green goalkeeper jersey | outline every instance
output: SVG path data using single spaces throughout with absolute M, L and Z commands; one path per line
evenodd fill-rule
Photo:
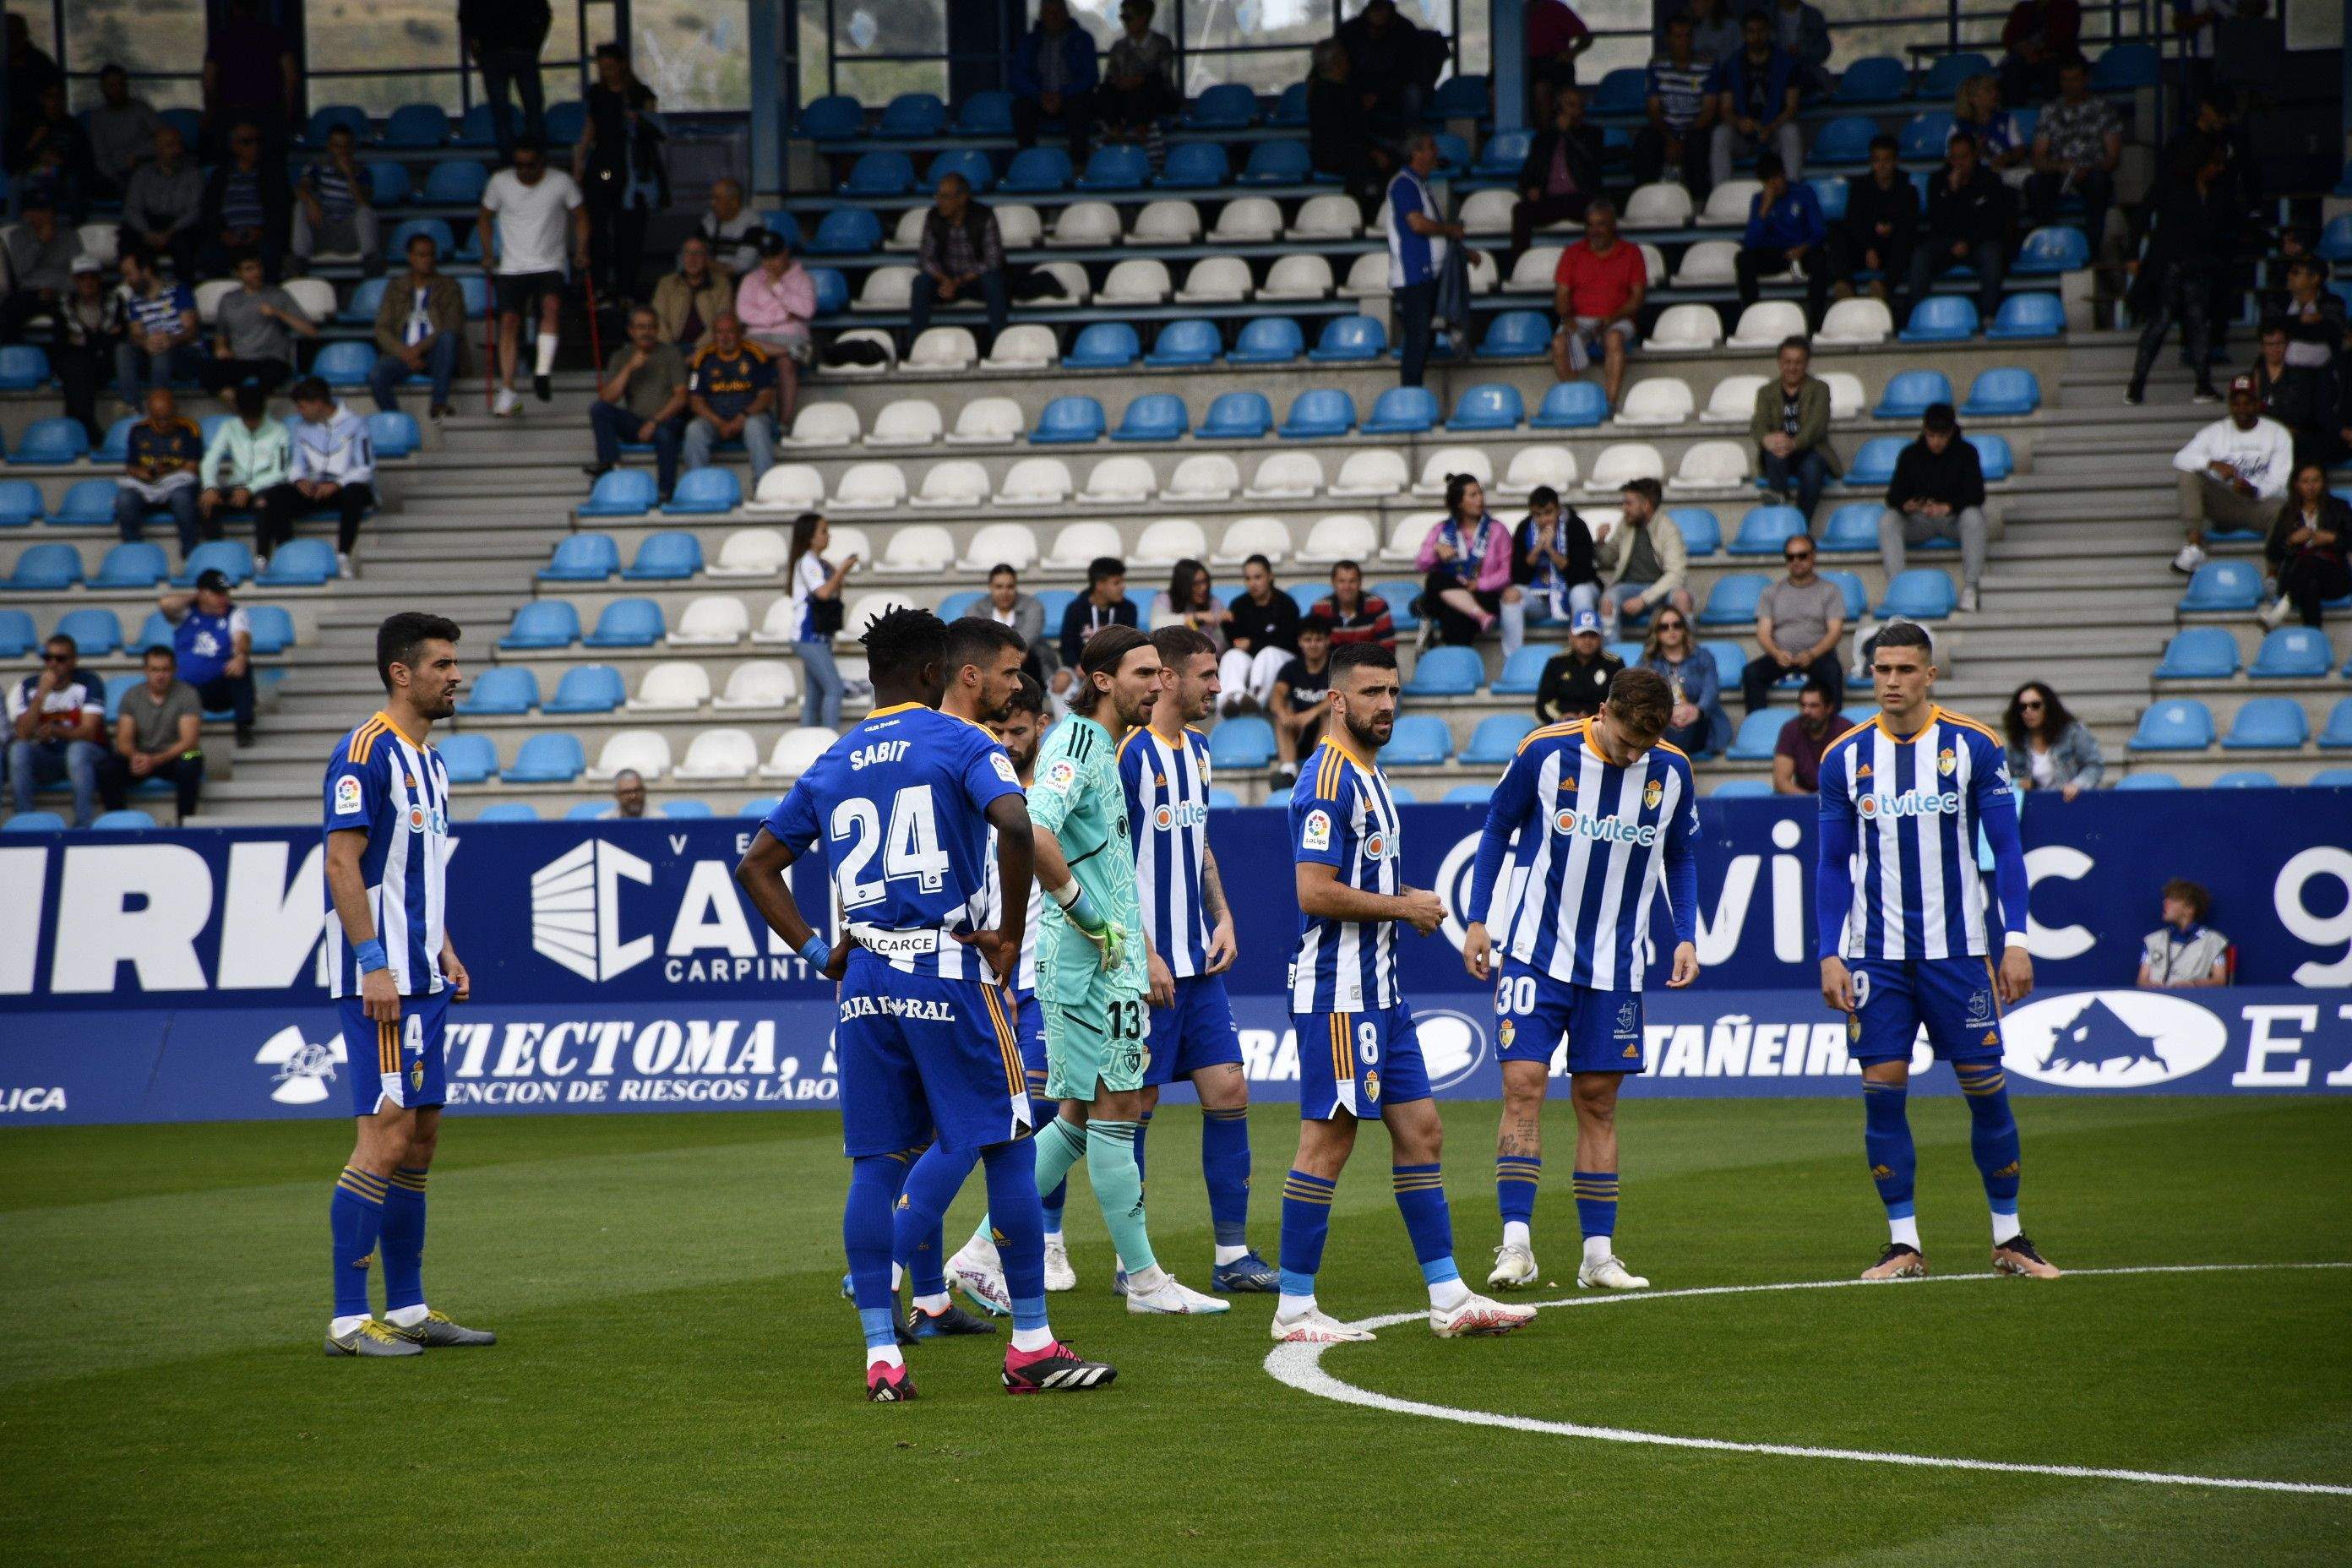
M 1054 834 L 1078 885 L 1105 921 L 1120 928 L 1126 938 L 1118 969 L 1103 973 L 1097 950 L 1050 896 L 1044 896 L 1037 952 L 1040 992 L 1059 1002 L 1075 1002 L 1090 994 L 1115 999 L 1139 997 L 1148 991 L 1148 975 L 1137 881 L 1114 743 L 1106 729 L 1088 718 L 1074 715 L 1054 726 L 1041 744 L 1026 803 L 1033 824 Z

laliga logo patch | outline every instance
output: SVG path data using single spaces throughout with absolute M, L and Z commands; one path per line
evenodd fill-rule
M 1956 753 L 1953 749 L 1948 747 L 1940 752 L 1937 762 L 1937 770 L 1940 775 L 1948 777 L 1955 772 L 1957 764 Z
M 1058 759 L 1049 765 L 1041 783 L 1058 793 L 1066 793 L 1075 781 L 1076 773 L 1076 764 L 1066 759 Z
M 1003 782 L 1017 786 L 1019 782 L 1017 774 L 1008 757 L 1001 751 L 992 754 L 991 760 L 994 770 Z
M 2202 1005 L 2164 993 L 2112 990 L 2050 997 L 2023 1006 L 2004 1017 L 2004 1067 L 2035 1080 L 2071 1088 L 2131 1089 L 2168 1082 L 2204 1068 L 2221 1056 L 2229 1042 L 2226 1024 Z
M 359 812 L 362 805 L 362 786 L 357 775 L 344 774 L 336 781 L 334 795 L 334 810 L 337 815 L 348 815 Z
M 1659 781 L 1653 779 L 1647 783 L 1643 797 L 1645 808 L 1655 810 L 1662 800 L 1663 787 Z
M 1333 821 L 1327 810 L 1318 807 L 1309 812 L 1302 826 L 1301 839 L 1303 847 L 1309 850 L 1328 850 L 1330 846 Z
M 335 1067 L 347 1061 L 347 1051 L 340 1033 L 324 1045 L 309 1042 L 299 1026 L 289 1025 L 270 1037 L 257 1052 L 254 1060 L 258 1064 L 277 1067 L 270 1098 L 278 1104 L 312 1105 L 328 1099 L 327 1084 L 335 1077 Z
M 1476 1021 L 1451 1009 L 1415 1013 L 1415 1035 L 1433 1089 L 1446 1089 L 1468 1079 L 1483 1062 L 1486 1053 L 1486 1033 Z M 1497 1028 L 1503 1044 L 1508 1045 L 1514 1035 L 1514 1025 L 1507 1018 Z

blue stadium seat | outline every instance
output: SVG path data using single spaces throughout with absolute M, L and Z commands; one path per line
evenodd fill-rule
M 13 343 L 0 346 L 0 391 L 27 391 L 45 384 L 50 377 L 50 368 L 47 354 L 40 347 L 29 344 Z
M 446 143 L 451 132 L 451 123 L 446 111 L 436 103 L 421 102 L 400 105 L 387 117 L 379 142 L 385 148 L 412 149 L 436 149 Z
M 1985 54 L 1970 51 L 1962 51 L 1940 57 L 1929 67 L 1919 84 L 1918 96 L 1924 100 L 1948 100 L 1954 96 L 1962 82 L 1975 76 L 1993 72 L 1993 65 Z M 1940 158 L 1941 145 L 1937 148 L 1937 155 Z
M 940 620 L 950 622 L 977 612 L 985 595 L 985 590 L 967 590 L 950 594 L 941 600 L 937 611 Z
M 658 807 L 659 815 L 665 818 L 676 820 L 693 820 L 709 819 L 715 816 L 713 809 L 706 802 L 697 799 L 680 799 L 662 803 Z
M 124 589 L 151 587 L 168 574 L 168 561 L 161 545 L 142 541 L 120 542 L 109 549 L 96 574 L 89 581 L 91 589 Z
M 587 122 L 586 105 L 578 100 L 549 105 L 545 119 L 547 140 L 550 145 L 560 150 L 576 144 L 584 133 Z
M 1900 157 L 1906 163 L 1928 162 L 1940 164 L 1945 160 L 1945 148 L 1952 132 L 1953 115 L 1947 110 L 1930 110 L 1917 113 L 1897 132 Z M 1942 96 L 1948 99 L 1952 94 L 1948 89 Z M 1923 98 L 1937 96 L 1923 92 Z
M 1645 68 L 1635 66 L 1610 69 L 1591 90 L 1588 110 L 1595 116 L 1639 115 L 1645 107 L 1648 87 L 1648 73 Z
M 2339 768 L 2321 769 L 2312 774 L 2307 782 L 2311 786 L 2337 789 L 2352 788 L 2352 768 Z
M 1467 140 L 1460 135 L 1438 131 L 1431 136 L 1438 154 L 1438 172 L 1450 176 L 1466 172 L 1472 160 Z
M 1352 399 L 1346 391 L 1333 388 L 1311 388 L 1300 393 L 1292 404 L 1278 434 L 1287 440 L 1324 438 L 1343 436 L 1355 425 L 1356 412 Z
M 1846 216 L 1851 198 L 1851 187 L 1846 178 L 1839 175 L 1807 176 L 1804 183 L 1812 189 L 1821 206 L 1825 222 L 1833 226 L 1843 222 Z
M 1071 395 L 1053 398 L 1041 412 L 1028 437 L 1030 443 L 1043 445 L 1091 443 L 1103 436 L 1107 421 L 1100 402 L 1089 395 Z
M 1712 555 L 1724 547 L 1720 521 L 1711 510 L 1694 507 L 1669 508 L 1668 514 L 1683 534 L 1687 553 L 1695 559 Z
M 1776 793 L 1769 780 L 1751 777 L 1730 778 L 1718 784 L 1709 792 L 1711 797 L 1729 799 L 1769 797 Z
M 1489 79 L 1482 74 L 1456 75 L 1439 84 L 1427 101 L 1425 118 L 1433 122 L 1457 119 L 1486 120 L 1492 113 L 1492 90 Z
M 311 374 L 336 388 L 367 384 L 377 357 L 377 352 L 373 343 L 360 341 L 340 341 L 328 343 L 319 351 L 311 365 Z
M 1735 556 L 1778 556 L 1789 541 L 1807 534 L 1806 520 L 1803 513 L 1792 506 L 1760 506 L 1750 509 L 1742 518 L 1727 552 Z
M 660 605 L 654 600 L 644 598 L 617 599 L 604 605 L 594 630 L 583 639 L 584 646 L 593 647 L 634 647 L 653 646 L 665 635 L 666 624 Z
M 253 650 L 257 653 L 278 650 L 292 643 L 290 622 L 283 609 L 276 606 L 251 606 L 248 612 L 249 622 L 253 624 Z M 127 641 L 124 646 L 141 650 L 156 646 L 170 647 L 173 645 L 175 627 L 158 609 L 150 612 L 139 627 L 136 637 Z M 265 649 L 260 611 L 267 609 L 275 616 L 288 620 L 285 637 L 276 648 Z M 0 652 L 5 652 L 5 639 L 0 639 Z
M 1731 743 L 1725 754 L 1731 761 L 1769 761 L 1776 750 L 1780 731 L 1784 728 L 1790 716 L 1786 710 L 1765 708 L 1746 715 L 1740 722 Z
M 5 586 L 15 592 L 63 592 L 84 581 L 84 567 L 79 549 L 70 543 L 50 542 L 31 545 L 21 553 Z
M 361 168 L 372 200 L 378 207 L 393 207 L 405 205 L 412 200 L 415 191 L 412 180 L 404 165 L 393 162 L 379 162 Z
M 119 465 L 127 461 L 129 433 L 141 420 L 142 416 L 127 415 L 111 421 L 98 446 L 87 454 L 93 463 L 108 466 Z
M 1643 643 L 1638 639 L 1629 639 L 1605 644 L 1603 651 L 1629 668 L 1641 664 L 1644 657 Z M 1638 619 L 1646 620 L 1645 615 Z
M 2091 243 L 2082 229 L 2074 226 L 2047 226 L 2032 230 L 2024 240 L 2010 270 L 2011 276 L 2053 276 L 2086 268 L 2091 264 Z
M 2092 65 L 2089 86 L 2094 92 L 2104 93 L 2154 86 L 2158 79 L 2158 53 L 2155 45 L 2142 43 L 2126 43 L 2109 46 Z
M 1839 588 L 1843 597 L 1849 624 L 1857 623 L 1867 612 L 1871 602 L 1859 574 L 1852 571 L 1835 568 L 1822 568 L 1817 574 L 1822 580 Z
M 587 821 L 609 818 L 614 815 L 614 807 L 603 800 L 590 800 L 575 804 L 565 811 L 562 817 L 563 821 Z
M 2241 560 L 2211 560 L 2197 568 L 2178 607 L 2183 612 L 2242 612 L 2253 610 L 2260 600 L 2262 585 L 2260 570 L 2251 562 Z
M 2004 299 L 1985 335 L 1989 340 L 2004 341 L 2038 340 L 2062 336 L 2065 330 L 2063 309 L 2058 296 L 2045 293 L 2013 293 Z
M 1244 324 L 1226 359 L 1232 364 L 1284 364 L 1295 360 L 1306 351 L 1303 335 L 1297 321 L 1286 316 L 1263 316 L 1251 319 Z
M 1265 720 L 1253 714 L 1226 718 L 1211 732 L 1210 748 L 1212 768 L 1255 769 L 1266 766 L 1274 759 L 1276 744 L 1272 725 Z
M 1402 634 L 1417 631 L 1421 623 L 1413 606 L 1422 590 L 1422 584 L 1412 581 L 1391 580 L 1374 584 L 1370 591 L 1384 601 L 1390 608 L 1393 628 Z
M 1307 123 L 1307 84 L 1302 81 L 1293 83 L 1282 90 L 1267 118 L 1267 123 L 1272 126 L 1288 128 L 1304 128 Z
M 1417 660 L 1411 679 L 1405 685 L 1404 692 L 1417 698 L 1464 696 L 1475 693 L 1484 682 L 1484 661 L 1476 649 L 1466 647 L 1442 645 L 1423 650 Z
M 1290 584 L 1283 590 L 1297 607 L 1302 617 L 1311 614 L 1316 605 L 1327 593 L 1326 585 L 1320 582 L 1307 582 Z
M 781 803 L 782 798 L 780 795 L 761 797 L 754 797 L 745 802 L 739 814 L 742 817 L 758 819 L 767 817 Z
M 234 584 L 250 580 L 254 572 L 254 561 L 250 550 L 241 542 L 235 540 L 213 540 L 201 543 L 185 560 L 173 580 L 183 586 L 193 586 L 197 576 L 208 570 L 218 570 Z
M 1015 154 L 998 187 L 1001 194 L 1051 195 L 1070 187 L 1073 167 L 1066 149 L 1042 146 L 1024 149 Z
M 1428 432 L 1435 424 L 1440 411 L 1433 393 L 1425 387 L 1397 386 L 1383 390 L 1376 401 L 1370 417 L 1364 422 L 1363 430 L 1366 435 L 1410 435 Z
M 806 248 L 801 226 L 790 211 L 782 209 L 768 209 L 757 213 L 758 223 L 768 231 L 782 235 L 794 250 Z
M 1486 139 L 1470 171 L 1475 178 L 1508 181 L 1516 177 L 1530 152 L 1533 132 L 1523 129 L 1496 132 Z
M 2014 416 L 2032 414 L 2039 406 L 2042 393 L 2034 372 L 2021 367 L 1998 367 L 1979 372 L 1971 384 L 1968 398 L 1959 412 L 1967 417 Z
M 123 809 L 102 812 L 92 820 L 91 828 L 100 831 L 136 831 L 151 829 L 157 826 L 155 819 L 144 811 L 134 809 Z
M 910 91 L 895 96 L 886 107 L 875 131 L 877 136 L 888 139 L 917 140 L 932 138 L 940 135 L 946 126 L 946 109 L 939 96 L 924 91 Z
M 1909 72 L 1901 58 L 1886 56 L 1871 56 L 1853 60 L 1840 76 L 1831 100 L 1841 105 L 1872 104 L 1892 102 L 1909 97 Z
M 0 658 L 16 658 L 29 653 L 38 646 L 38 633 L 31 614 L 19 609 L 0 608 Z
M 577 509 L 581 517 L 638 516 L 647 512 L 657 501 L 656 476 L 646 469 L 614 468 L 597 479 L 589 499 Z
M 2123 777 L 2115 786 L 2117 790 L 2132 790 L 2179 789 L 2182 787 L 2179 779 L 2171 773 L 2158 771 L 2135 771 Z
M 1853 552 L 1875 551 L 1878 545 L 1877 524 L 1884 505 L 1875 501 L 1846 503 L 1836 508 L 1826 521 L 1817 546 L 1822 552 Z
M 1005 90 L 991 89 L 972 94 L 958 107 L 956 121 L 957 132 L 966 138 L 1010 136 L 1013 133 L 1013 94 Z
M 1748 573 L 1726 574 L 1717 580 L 1698 617 L 1701 626 L 1736 626 L 1752 623 L 1756 617 L 1757 606 L 1768 581 L 1763 575 Z
M 1807 166 L 1830 167 L 1859 167 L 1868 163 L 1870 142 L 1878 133 L 1877 122 L 1868 116 L 1848 115 L 1832 119 L 1820 127 L 1812 148 L 1806 157 Z
M 807 268 L 814 289 L 817 316 L 821 318 L 832 316 L 849 308 L 850 294 L 845 276 L 840 269 L 825 267 Z
M 1454 752 L 1449 722 L 1442 716 L 1425 713 L 1409 713 L 1397 718 L 1390 742 L 1381 751 L 1381 761 L 1385 766 L 1427 766 L 1444 763 Z
M 1517 387 L 1506 384 L 1479 384 L 1463 390 L 1447 426 L 1449 432 L 1515 430 L 1524 418 L 1523 400 Z
M 805 247 L 813 255 L 867 255 L 879 247 L 883 237 L 879 219 L 873 211 L 864 208 L 841 208 L 826 214 Z
M 445 259 L 456 253 L 456 245 L 448 224 L 438 217 L 419 217 L 404 220 L 392 228 L 384 247 L 386 257 L 396 263 L 404 260 L 406 247 L 412 238 L 420 233 L 434 239 L 437 255 Z
M 1916 419 L 1932 404 L 1954 402 L 1951 383 L 1940 369 L 1903 370 L 1891 377 L 1874 412 L 1874 417 Z
M 1101 369 L 1126 368 L 1140 355 L 1140 345 L 1135 328 L 1124 322 L 1109 321 L 1086 324 L 1061 363 L 1068 369 Z
M 1543 666 L 1558 650 L 1550 645 L 1525 645 L 1509 656 L 1490 689 L 1495 695 L 1532 696 L 1538 689 Z M 1472 760 L 1466 752 L 1465 760 Z
M 735 471 L 729 468 L 709 467 L 687 472 L 679 477 L 671 499 L 661 510 L 667 515 L 719 514 L 734 510 L 741 502 L 740 482 Z
M 302 137 L 304 142 L 310 147 L 323 147 L 331 131 L 339 125 L 350 129 L 360 142 L 364 143 L 369 140 L 371 126 L 366 109 L 352 104 L 330 104 L 321 106 L 310 114 Z
M 1197 318 L 1187 318 L 1169 321 L 1159 329 L 1150 353 L 1146 357 L 1145 363 L 1156 367 L 1185 367 L 1203 365 L 1215 362 L 1223 349 L 1222 332 L 1214 321 Z
M 1125 143 L 1109 143 L 1097 148 L 1087 160 L 1086 170 L 1076 182 L 1077 188 L 1089 191 L 1124 191 L 1140 188 L 1152 178 L 1149 157 L 1142 147 Z
M 494 824 L 541 821 L 541 815 L 535 806 L 525 801 L 496 801 L 486 805 L 473 817 L 477 823 Z
M 2325 751 L 2352 749 L 2352 697 L 2337 700 L 2332 709 L 2317 740 L 2318 746 Z M 5 634 L 0 634 L 0 643 L 5 643 Z
M 388 287 L 387 280 L 382 278 L 364 279 L 356 286 L 337 312 L 335 319 L 341 322 L 358 325 L 372 325 Z
M 1316 347 L 1309 353 L 1309 360 L 1318 363 L 1343 363 L 1378 360 L 1388 349 L 1384 323 L 1378 318 L 1357 315 L 1331 317 L 1325 322 Z
M 561 679 L 554 695 L 545 702 L 546 713 L 587 714 L 612 712 L 622 707 L 626 698 L 623 679 L 614 666 L 593 664 L 568 668 Z
M 2325 679 L 2333 658 L 2326 634 L 2317 628 L 2293 626 L 2271 630 L 2264 637 L 2248 674 L 2255 679 Z M 2221 630 L 2208 627 L 2198 630 Z
M 2309 724 L 2299 700 L 2287 697 L 2261 697 L 2247 700 L 2238 710 L 2231 729 L 2221 743 L 2224 750 L 2276 749 L 2300 749 L 2309 738 Z
M 2221 626 L 2195 626 L 2182 629 L 2172 637 L 2152 677 L 2157 679 L 2226 679 L 2235 675 L 2241 662 L 2236 640 L 2230 631 Z
M 511 715 L 527 713 L 540 704 L 541 693 L 537 675 L 530 667 L 519 665 L 492 665 L 472 679 L 460 704 L 460 712 L 467 715 Z
M 1534 720 L 1521 713 L 1489 715 L 1479 721 L 1468 744 L 1460 754 L 1464 763 L 1486 764 L 1507 764 L 1516 754 L 1519 742 L 1535 728 Z
M 1213 402 L 1197 434 L 1204 440 L 1233 440 L 1263 438 L 1273 426 L 1271 405 L 1264 395 L 1251 390 L 1223 393 Z
M 507 633 L 497 645 L 504 650 L 565 647 L 579 640 L 581 628 L 576 607 L 566 600 L 538 600 L 520 606 Z
M 1719 682 L 1727 690 L 1736 689 L 1743 676 L 1748 658 L 1742 644 L 1733 639 L 1708 639 L 1699 645 L 1716 665 Z M 1801 684 L 1801 677 L 1783 677 L 1781 684 Z
M 1908 321 L 1899 335 L 1902 341 L 1914 342 L 1963 341 L 1974 335 L 1979 323 L 1975 302 L 1963 295 L 1930 295 L 1914 305 Z
M 1948 617 L 1957 606 L 1957 591 L 1948 574 L 1937 566 L 1907 569 L 1891 580 L 1877 607 L 1880 616 L 1900 615 L 1915 620 L 1934 620 Z
M 1161 173 L 1151 184 L 1165 189 L 1211 189 L 1224 184 L 1231 171 L 1223 147 L 1213 142 L 1192 142 L 1175 144 L 1168 148 Z
M 1449 787 L 1440 798 L 1440 804 L 1453 804 L 1484 805 L 1493 795 L 1495 785 L 1484 783 L 1462 783 Z M 1392 797 L 1396 792 L 1392 786 Z
M 1126 407 L 1119 426 L 1110 436 L 1114 441 L 1140 442 L 1160 442 L 1181 439 L 1189 426 L 1189 414 L 1182 398 L 1175 394 L 1151 393 L 1134 398 Z
M 648 534 L 640 542 L 634 560 L 623 574 L 627 581 L 673 581 L 691 578 L 701 572 L 704 561 L 698 538 L 690 531 L 674 531 Z
M 1605 394 L 1598 383 L 1573 380 L 1555 383 L 1547 391 L 1529 425 L 1538 429 L 1591 428 L 1602 424 L 1610 415 Z
M 483 783 L 498 775 L 499 767 L 495 742 L 487 733 L 461 731 L 439 739 L 436 747 L 453 784 L 472 784 Z M 521 710 L 484 709 L 470 701 L 464 706 L 467 712 L 518 711 Z M 496 670 L 488 673 L 521 674 L 527 678 L 529 671 Z
M 980 148 L 950 148 L 935 155 L 925 171 L 922 181 L 923 190 L 935 193 L 947 174 L 956 174 L 964 179 L 973 195 L 984 194 L 993 186 L 995 176 L 993 165 L 988 153 Z
M 1306 142 L 1287 140 L 1267 140 L 1255 143 L 1234 182 L 1243 185 L 1276 185 L 1303 184 L 1316 178 Z
M 1969 432 L 1962 437 L 1978 450 L 1982 477 L 1989 483 L 1997 483 L 2011 478 L 2014 471 L 2013 452 L 2006 437 L 1998 433 L 1983 433 Z
M 66 819 L 55 812 L 37 810 L 15 813 L 0 822 L 0 834 L 43 832 L 64 832 L 67 826 Z
M 458 118 L 451 144 L 462 148 L 488 148 L 495 145 L 495 124 L 488 102 L 476 102 Z
M 832 94 L 815 99 L 803 109 L 795 124 L 795 133 L 802 138 L 821 141 L 845 140 L 857 136 L 864 130 L 864 108 L 856 98 L 844 94 Z
M 27 526 L 37 521 L 43 516 L 44 503 L 40 487 L 33 481 L 25 479 L 0 479 L 0 528 Z
M 1514 310 L 1499 312 L 1490 320 L 1484 339 L 1476 352 L 1479 358 L 1522 357 L 1544 354 L 1549 351 L 1553 331 L 1549 316 L 1532 310 Z
M 421 445 L 421 433 L 414 416 L 403 410 L 380 410 L 366 416 L 371 442 L 379 460 L 412 456 Z
M 33 419 L 6 459 L 12 464 L 31 465 L 58 465 L 77 462 L 91 450 L 88 432 L 78 419 L 63 416 L 49 416 Z
M 1897 459 L 1911 438 L 1900 436 L 1872 437 L 1865 441 L 1849 464 L 1842 483 L 1850 488 L 1882 488 L 1892 479 Z
M 110 655 L 122 647 L 120 621 L 112 610 L 101 607 L 86 606 L 68 612 L 59 617 L 53 633 L 72 638 L 81 658 L 97 658 Z
M 2257 788 L 2279 788 L 2279 780 L 2266 770 L 2230 770 L 2210 780 L 2208 787 L 2218 789 Z
M 2215 737 L 2213 720 L 2204 702 L 2179 698 L 2153 704 L 2144 714 L 2126 748 L 2131 751 L 2202 751 L 2210 746 Z
M 505 782 L 510 784 L 540 783 L 562 784 L 571 782 L 583 771 L 586 763 L 579 740 L 568 731 L 542 731 L 530 735 L 504 772 Z
M 290 615 L 284 607 L 271 605 L 247 605 L 252 653 L 263 656 L 275 655 L 296 644 L 297 637 Z
M 915 171 L 911 161 L 906 153 L 893 150 L 877 150 L 861 154 L 855 162 L 846 178 L 836 187 L 843 195 L 864 197 L 900 196 L 915 187 Z
M 333 580 L 338 576 L 338 563 L 333 547 L 321 538 L 293 539 L 278 547 L 257 580 L 260 584 L 271 586 L 318 586 Z

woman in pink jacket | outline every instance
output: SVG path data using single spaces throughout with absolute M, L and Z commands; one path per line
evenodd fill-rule
M 739 288 L 734 307 L 746 336 L 775 353 L 778 361 L 780 405 L 777 428 L 780 434 L 790 431 L 797 402 L 798 366 L 808 362 L 812 353 L 810 324 L 817 307 L 813 279 L 792 255 L 787 239 L 770 231 L 759 240 L 760 264 L 745 275 Z
M 1423 611 L 1435 618 L 1441 643 L 1469 646 L 1500 619 L 1502 647 L 1506 659 L 1525 641 L 1524 594 L 1513 580 L 1514 545 L 1510 528 L 1486 511 L 1482 486 L 1469 474 L 1449 475 L 1446 492 L 1447 516 L 1433 527 L 1417 554 L 1417 567 L 1424 572 Z

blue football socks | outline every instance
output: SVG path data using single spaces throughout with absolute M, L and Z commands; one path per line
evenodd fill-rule
M 1202 1165 L 1208 1195 L 1215 1244 L 1220 1247 L 1245 1247 L 1252 1165 L 1247 1108 L 1202 1109 Z
M 395 1169 L 387 1186 L 382 1209 L 380 1247 L 383 1267 L 387 1316 L 425 1305 L 420 1271 L 425 1234 L 427 1170 L 403 1165 Z
M 367 1318 L 370 1314 L 367 1268 L 381 1237 L 387 1183 L 373 1173 L 347 1164 L 340 1173 L 331 1202 L 331 1230 L 332 1245 L 334 1316 L 338 1319 Z

